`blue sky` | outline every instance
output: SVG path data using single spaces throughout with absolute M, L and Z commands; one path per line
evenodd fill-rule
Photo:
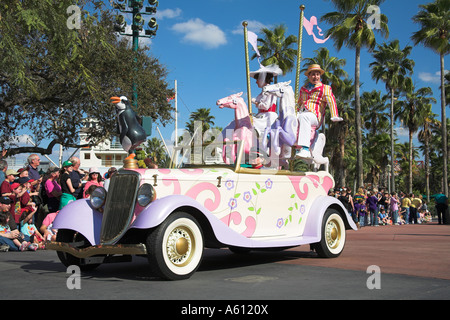
M 215 118 L 215 125 L 224 127 L 235 117 L 231 109 L 219 109 L 215 104 L 217 100 L 234 93 L 242 92 L 247 93 L 247 85 L 245 69 L 244 42 L 242 22 L 248 21 L 250 30 L 261 36 L 260 27 L 271 28 L 276 25 L 283 24 L 287 27 L 287 34 L 298 34 L 300 12 L 299 7 L 303 3 L 306 7 L 304 16 L 308 19 L 315 15 L 319 21 L 319 26 L 324 32 L 332 27 L 320 21 L 320 17 L 335 10 L 331 2 L 326 0 L 306 0 L 302 1 L 286 0 L 277 1 L 261 0 L 160 0 L 156 16 L 159 26 L 157 35 L 153 40 L 141 39 L 141 45 L 145 43 L 150 46 L 149 54 L 158 58 L 168 69 L 168 81 L 171 86 L 178 81 L 178 128 L 183 129 L 191 113 L 199 108 L 210 108 Z M 410 39 L 413 32 L 418 30 L 419 26 L 413 23 L 411 19 L 419 10 L 418 6 L 432 0 L 388 0 L 380 6 L 381 12 L 387 16 L 390 34 L 388 40 L 377 34 L 377 43 L 399 39 L 402 48 L 413 43 Z M 432 51 L 421 46 L 415 46 L 410 57 L 416 61 L 413 77 L 416 88 L 430 86 L 438 103 L 433 106 L 433 111 L 441 120 L 439 80 L 439 56 Z M 303 37 L 302 58 L 315 56 L 314 51 L 322 47 L 329 49 L 331 55 L 347 61 L 345 68 L 350 77 L 354 78 L 355 52 L 344 47 L 339 52 L 335 49 L 331 40 L 319 45 L 304 30 Z M 377 84 L 371 79 L 369 65 L 373 60 L 371 54 L 362 49 L 361 62 L 361 92 L 377 89 L 385 92 L 384 83 Z M 159 128 L 168 143 L 174 129 L 174 122 L 163 127 L 158 123 L 154 123 L 152 136 L 160 138 L 155 127 Z M 279 78 L 279 81 L 295 81 L 295 71 Z M 397 132 L 401 141 L 407 141 L 407 130 L 398 128 Z M 260 91 L 253 80 L 251 84 L 252 97 L 256 97 Z M 256 70 L 259 66 L 257 60 L 251 60 L 249 70 Z M 55 148 L 52 158 L 57 162 L 59 148 Z M 69 150 L 64 153 L 65 160 L 74 150 Z M 447 55 L 446 70 L 450 69 Z M 301 75 L 300 82 L 304 81 L 305 76 Z M 250 47 L 250 56 L 254 52 Z M 145 5 L 149 4 L 144 0 Z
M 217 99 L 242 91 L 247 93 L 245 67 L 244 44 L 242 21 L 249 21 L 249 30 L 261 36 L 260 27 L 271 27 L 280 24 L 286 25 L 288 34 L 298 35 L 300 9 L 300 4 L 306 5 L 305 16 L 308 20 L 315 15 L 319 21 L 319 27 L 325 31 L 331 26 L 320 22 L 320 17 L 327 13 L 335 10 L 331 2 L 326 0 L 306 1 L 281 0 L 276 2 L 265 0 L 197 0 L 193 1 L 177 0 L 161 0 L 158 9 L 157 17 L 159 25 L 157 36 L 150 43 L 150 53 L 159 59 L 169 70 L 168 80 L 172 85 L 177 79 L 179 96 L 178 107 L 178 127 L 182 129 L 189 118 L 189 113 L 200 108 L 209 108 L 214 116 L 216 125 L 224 127 L 235 117 L 231 109 L 219 109 L 215 104 Z M 410 38 L 413 32 L 418 30 L 419 26 L 413 23 L 411 19 L 418 11 L 418 5 L 430 2 L 428 1 L 389 0 L 380 6 L 381 12 L 387 16 L 390 35 L 387 39 L 377 34 L 377 43 L 399 39 L 402 48 L 407 45 L 414 46 Z M 429 86 L 433 89 L 435 100 L 440 101 L 439 80 L 439 56 L 429 49 L 419 46 L 414 47 L 410 57 L 416 61 L 413 77 L 416 88 Z M 339 52 L 335 49 L 331 40 L 319 45 L 304 30 L 303 35 L 302 58 L 315 56 L 314 51 L 323 46 L 330 50 L 331 55 L 348 61 L 345 69 L 350 77 L 354 79 L 355 51 L 343 48 Z M 371 79 L 369 65 L 373 60 L 371 54 L 363 49 L 361 57 L 361 92 L 376 89 L 385 92 L 384 83 L 377 83 Z M 164 128 L 159 126 L 165 139 L 169 139 L 174 127 L 172 123 Z M 279 79 L 281 81 L 295 80 L 295 71 Z M 254 97 L 260 92 L 253 80 L 251 90 Z M 258 62 L 251 59 L 250 70 L 258 70 Z M 440 116 L 440 102 L 432 107 L 434 112 Z M 399 130 L 399 135 L 407 134 L 407 131 Z M 153 135 L 158 136 L 155 128 Z M 250 56 L 254 52 L 250 47 Z M 305 80 L 302 75 L 300 81 Z

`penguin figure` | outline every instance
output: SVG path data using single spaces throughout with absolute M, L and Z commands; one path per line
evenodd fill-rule
M 147 137 L 146 133 L 141 124 L 141 121 L 132 108 L 126 96 L 122 96 L 120 97 L 111 97 L 111 102 L 116 105 L 117 118 L 118 122 L 118 127 L 120 142 L 124 150 L 130 153 L 129 158 L 134 158 L 134 150 L 142 143 L 146 141 Z

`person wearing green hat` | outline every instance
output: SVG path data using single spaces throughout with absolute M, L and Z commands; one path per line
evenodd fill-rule
M 70 174 L 73 170 L 73 166 L 72 162 L 68 161 L 65 161 L 62 165 L 62 167 L 60 177 L 60 184 L 62 192 L 62 195 L 61 195 L 59 208 L 60 210 L 69 203 L 76 200 L 75 196 L 74 195 L 75 190 L 72 184 L 72 182 L 70 178 Z

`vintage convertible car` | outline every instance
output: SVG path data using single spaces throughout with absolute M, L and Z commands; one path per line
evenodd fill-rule
M 251 250 L 274 248 L 282 249 L 311 243 L 321 257 L 338 257 L 343 250 L 346 238 L 346 229 L 358 229 L 339 200 L 327 195 L 328 191 L 334 184 L 333 178 L 327 171 L 311 172 L 293 172 L 286 170 L 256 169 L 245 167 L 244 147 L 241 143 L 235 165 L 215 164 L 211 165 L 199 164 L 167 169 L 121 169 L 111 180 L 108 190 L 98 187 L 90 199 L 77 200 L 64 207 L 56 217 L 53 227 L 58 229 L 57 240 L 48 244 L 47 248 L 57 250 L 59 258 L 64 265 L 79 265 L 83 270 L 95 268 L 102 263 L 129 260 L 132 255 L 143 255 L 148 258 L 151 270 L 160 277 L 173 280 L 189 278 L 197 269 L 201 262 L 204 248 L 229 248 L 234 252 L 247 252 Z

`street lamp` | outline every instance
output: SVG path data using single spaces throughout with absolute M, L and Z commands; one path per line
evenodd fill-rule
M 125 33 L 125 29 L 127 24 L 123 15 L 120 14 L 116 15 L 114 27 L 114 31 L 119 32 L 120 35 L 128 36 L 132 36 L 133 40 L 133 51 L 137 53 L 139 45 L 139 38 L 151 38 L 155 37 L 158 26 L 156 19 L 153 17 L 149 19 L 148 26 L 149 29 L 145 29 L 144 34 L 139 33 L 144 30 L 145 19 L 144 21 L 143 15 L 153 15 L 156 13 L 159 2 L 156 0 L 148 0 L 149 6 L 145 7 L 145 11 L 140 12 L 144 7 L 144 0 L 116 0 L 113 4 L 113 8 L 123 13 L 132 13 L 132 33 Z M 137 112 L 138 102 L 138 98 L 136 78 L 138 73 L 137 66 L 137 55 L 135 58 L 135 76 L 133 82 L 133 90 L 132 105 Z M 150 136 L 151 129 L 149 134 Z

